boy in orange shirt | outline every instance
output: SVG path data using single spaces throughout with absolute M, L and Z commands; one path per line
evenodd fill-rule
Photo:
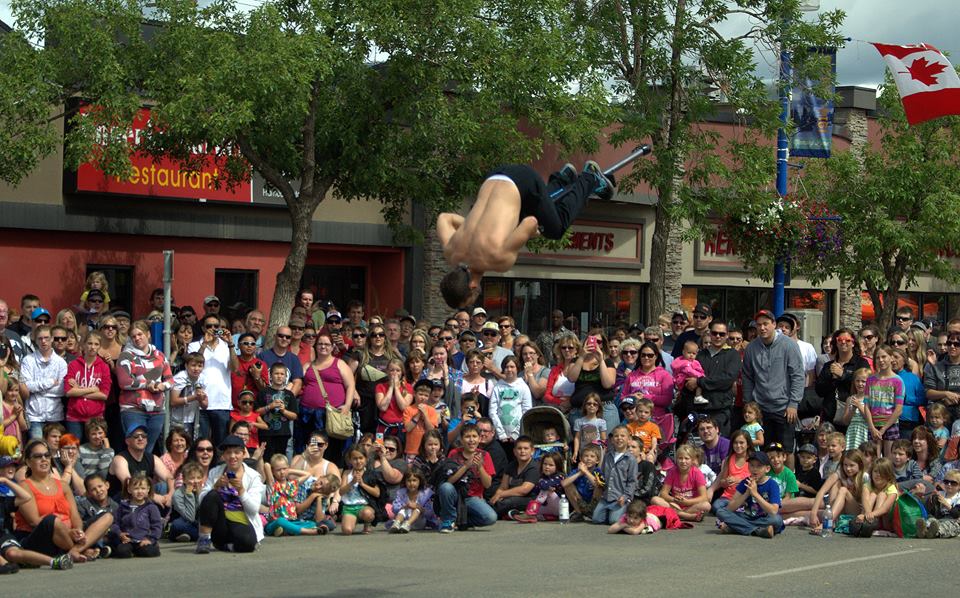
M 662 438 L 662 434 L 658 426 L 650 420 L 653 408 L 653 404 L 650 399 L 643 397 L 636 399 L 632 397 L 626 397 L 621 403 L 621 408 L 627 420 L 626 426 L 632 436 L 642 440 L 644 447 L 644 458 L 652 463 L 656 461 L 658 441 Z

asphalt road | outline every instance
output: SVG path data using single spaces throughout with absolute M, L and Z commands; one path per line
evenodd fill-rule
M 359 595 L 478 596 L 669 595 L 679 596 L 828 595 L 836 596 L 883 595 L 952 595 L 956 588 L 957 540 L 856 539 L 845 537 L 822 539 L 794 527 L 772 540 L 716 534 L 710 517 L 693 530 L 663 531 L 647 536 L 606 536 L 604 527 L 587 524 L 540 523 L 532 526 L 501 521 L 491 528 L 444 535 L 429 531 L 393 537 L 380 530 L 367 536 L 339 537 L 268 538 L 252 556 L 221 553 L 199 556 L 192 554 L 193 545 L 163 544 L 160 559 L 107 560 L 76 566 L 72 571 L 24 570 L 13 576 L 0 577 L 0 596 L 50 596 L 69 588 L 91 596 L 352 596 Z

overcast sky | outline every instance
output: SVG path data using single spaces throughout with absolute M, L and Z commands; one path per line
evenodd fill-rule
M 821 0 L 821 10 L 843 9 L 847 14 L 843 31 L 846 36 L 854 39 L 838 55 L 838 84 L 843 85 L 865 85 L 874 86 L 883 79 L 884 63 L 874 48 L 861 42 L 868 41 L 891 43 L 928 43 L 953 56 L 951 59 L 955 66 L 960 59 L 960 21 L 957 14 L 958 0 L 826 0 Z M 0 20 L 12 25 L 8 0 L 0 0 Z M 243 0 L 242 4 L 253 4 L 258 0 Z

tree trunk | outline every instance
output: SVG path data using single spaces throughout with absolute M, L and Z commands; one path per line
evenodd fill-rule
M 271 344 L 277 328 L 287 324 L 300 286 L 312 234 L 312 220 L 315 210 L 328 190 L 324 188 L 314 188 L 311 196 L 300 196 L 294 201 L 288 203 L 288 211 L 291 222 L 291 238 L 290 249 L 283 268 L 277 275 L 276 285 L 271 306 L 267 336 L 267 344 Z
M 680 168 L 683 161 L 678 158 L 678 145 L 682 97 L 681 99 L 682 55 L 680 38 L 683 30 L 686 0 L 678 0 L 675 9 L 672 39 L 672 48 L 669 75 L 669 111 L 654 146 L 661 149 L 659 160 L 664 162 L 656 188 L 658 193 L 655 227 L 652 240 L 651 251 L 649 302 L 647 322 L 652 326 L 658 316 L 667 309 L 667 262 L 673 228 L 672 205 L 677 184 L 682 184 Z M 676 279 L 672 279 L 672 288 L 677 285 Z M 676 298 L 670 298 L 679 302 L 679 288 Z M 679 261 L 680 255 L 670 256 Z
M 899 292 L 900 281 L 899 280 L 894 284 L 889 284 L 883 293 L 882 310 L 876 311 L 875 305 L 875 313 L 878 315 L 876 323 L 879 328 L 884 341 L 888 330 L 891 328 L 897 307 Z

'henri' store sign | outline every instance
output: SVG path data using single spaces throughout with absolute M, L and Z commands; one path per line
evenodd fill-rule
M 702 271 L 746 271 L 738 255 L 736 243 L 727 233 L 720 228 L 713 228 L 708 230 L 703 239 L 695 240 L 695 270 Z
M 205 147 L 197 147 L 194 155 L 204 157 L 200 169 L 195 171 L 185 170 L 175 161 L 167 159 L 156 160 L 148 156 L 136 155 L 131 156 L 132 170 L 127 178 L 108 176 L 91 163 L 80 165 L 76 177 L 76 191 L 81 192 L 165 198 L 194 199 L 204 201 L 223 201 L 239 203 L 253 203 L 252 188 L 249 179 L 230 188 L 219 179 L 223 170 L 224 158 L 218 158 L 215 151 L 210 151 Z M 143 131 L 147 128 L 151 110 L 142 107 L 127 134 L 128 142 L 135 147 Z

